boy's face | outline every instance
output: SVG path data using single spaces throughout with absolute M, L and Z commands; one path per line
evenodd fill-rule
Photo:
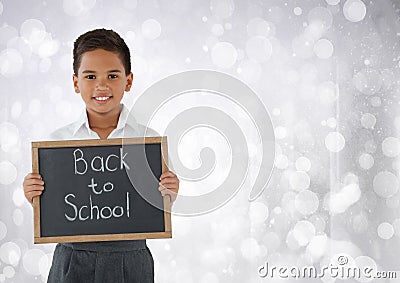
M 85 102 L 88 115 L 96 115 L 119 114 L 120 108 L 120 103 L 123 97 L 125 91 L 129 91 L 131 87 L 133 79 L 132 73 L 125 75 L 125 69 L 118 55 L 115 53 L 101 49 L 95 50 L 86 52 L 82 55 L 81 62 L 78 70 L 78 74 L 73 75 L 74 88 L 76 93 L 80 93 L 83 100 Z

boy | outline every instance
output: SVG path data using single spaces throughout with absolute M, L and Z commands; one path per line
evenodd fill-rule
M 80 36 L 74 43 L 73 58 L 73 67 L 74 71 L 73 80 L 75 92 L 80 94 L 86 106 L 86 110 L 77 121 L 58 130 L 52 134 L 52 139 L 60 140 L 65 139 L 79 139 L 135 137 L 147 135 L 158 135 L 153 131 L 137 123 L 126 108 L 121 102 L 125 91 L 128 92 L 132 86 L 133 76 L 131 69 L 130 54 L 129 49 L 123 39 L 114 30 L 96 29 Z M 154 262 L 145 240 L 131 241 L 78 243 L 61 243 L 56 246 L 48 280 L 49 283 L 78 282 L 154 282 Z M 30 173 L 25 178 L 23 184 L 25 196 L 32 205 L 33 198 L 41 195 L 44 188 L 44 182 L 39 174 Z M 179 180 L 173 172 L 166 172 L 161 175 L 159 189 L 162 195 L 169 195 L 173 202 L 176 198 L 179 188 Z

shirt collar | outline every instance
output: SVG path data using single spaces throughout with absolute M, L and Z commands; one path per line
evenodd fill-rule
M 124 129 L 126 125 L 130 126 L 131 127 L 137 132 L 139 132 L 138 124 L 137 124 L 136 120 L 125 105 L 123 103 L 122 106 L 122 110 L 121 110 L 118 122 L 116 129 L 119 130 Z M 89 126 L 89 125 L 86 108 L 81 114 L 78 119 L 75 123 L 73 130 L 73 135 L 77 135 L 75 134 L 83 127 L 85 127 L 88 132 L 89 136 L 92 131 Z
M 74 124 L 73 131 L 73 136 L 75 136 L 79 130 L 80 129 L 84 127 L 88 130 L 88 134 L 90 135 L 90 131 L 89 124 L 87 116 L 86 108 L 80 115 L 78 119 Z
M 131 127 L 137 132 L 139 132 L 138 124 L 136 120 L 132 114 L 130 112 L 127 107 L 123 104 L 122 105 L 122 109 L 120 114 L 119 119 L 116 130 L 124 129 L 127 125 Z

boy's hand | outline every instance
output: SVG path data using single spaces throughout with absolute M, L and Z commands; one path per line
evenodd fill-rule
M 27 175 L 26 175 L 23 182 L 24 194 L 27 200 L 32 204 L 33 204 L 33 198 L 41 195 L 43 190 L 44 190 L 44 182 L 41 177 L 40 174 L 36 173 L 31 173 Z
M 167 171 L 161 175 L 160 180 L 159 187 L 159 191 L 161 191 L 162 196 L 169 195 L 171 199 L 171 203 L 175 201 L 177 197 L 179 189 L 179 180 L 175 174 L 170 171 Z

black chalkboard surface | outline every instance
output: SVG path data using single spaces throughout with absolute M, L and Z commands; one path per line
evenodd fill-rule
M 163 197 L 158 190 L 158 184 L 160 175 L 167 170 L 167 146 L 166 137 L 143 138 L 38 142 L 32 142 L 33 172 L 40 173 L 45 183 L 45 190 L 41 196 L 34 199 L 34 243 L 104 241 L 127 240 L 153 238 L 166 238 L 171 237 L 171 225 L 169 196 Z

